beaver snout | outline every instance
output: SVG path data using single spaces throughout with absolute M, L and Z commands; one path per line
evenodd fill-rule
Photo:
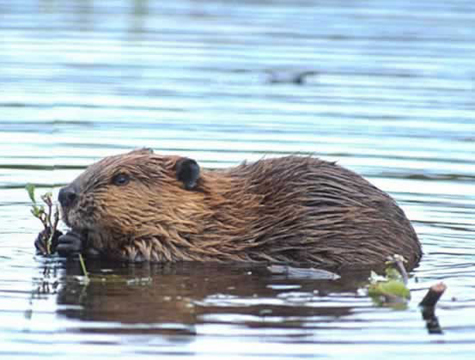
M 65 208 L 73 206 L 77 201 L 79 193 L 79 192 L 76 186 L 72 185 L 68 185 L 68 186 L 62 188 L 59 193 L 58 199 L 62 207 Z

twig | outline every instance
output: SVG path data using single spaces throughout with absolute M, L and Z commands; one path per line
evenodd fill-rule
M 51 248 L 53 244 L 54 235 L 55 235 L 59 221 L 59 212 L 58 207 L 54 207 L 54 214 L 53 221 L 51 221 L 52 213 L 52 205 L 53 207 L 52 203 L 50 207 L 49 205 L 48 218 L 50 229 L 51 229 L 49 238 L 47 240 L 47 244 L 46 242 L 47 248 L 47 253 L 50 254 L 52 253 Z M 51 203 L 51 199 L 49 199 L 50 201 Z
M 44 194 L 40 197 L 46 206 L 46 210 L 44 205 L 38 205 L 35 198 L 35 186 L 32 184 L 27 184 L 26 189 L 33 204 L 32 205 L 31 214 L 40 220 L 44 227 L 44 231 L 40 233 L 35 244 L 40 251 L 49 255 L 52 253 L 53 240 L 57 232 L 57 228 L 59 221 L 59 210 L 54 204 L 52 198 L 52 193 L 50 192 Z M 52 221 L 53 211 L 54 213 L 54 217 Z
M 404 260 L 401 256 L 401 259 L 397 259 L 395 262 L 395 264 L 402 277 L 404 283 L 407 287 L 408 281 L 408 276 L 407 272 L 403 263 Z
M 396 255 L 390 256 L 388 257 L 386 263 L 388 265 L 394 265 L 396 269 L 397 269 L 401 276 L 404 284 L 405 285 L 407 286 L 408 280 L 408 275 L 404 265 L 405 262 L 407 262 L 404 258 L 404 257 L 398 254 L 394 254 Z
M 420 303 L 419 305 L 423 307 L 435 307 L 438 301 L 445 291 L 446 289 L 446 285 L 442 282 L 440 282 L 430 287 L 428 291 L 423 299 Z

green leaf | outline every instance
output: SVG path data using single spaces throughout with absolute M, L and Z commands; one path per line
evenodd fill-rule
M 399 280 L 387 280 L 389 281 L 375 283 L 370 285 L 368 289 L 368 295 L 372 296 L 394 296 L 405 299 L 410 299 L 410 292 L 403 282 Z
M 396 269 L 392 267 L 385 268 L 386 278 L 390 280 L 395 280 L 403 282 L 403 278 L 399 271 Z
M 27 187 L 25 187 L 32 202 L 35 203 L 36 203 L 35 196 L 35 185 L 30 183 L 25 186 Z
M 368 294 L 376 305 L 383 306 L 398 304 L 406 304 L 410 298 L 410 291 L 406 285 L 406 278 L 403 273 L 401 273 L 399 269 L 394 268 L 394 262 L 387 262 L 388 267 L 385 270 L 385 276 L 380 276 L 372 271 L 369 280 L 369 284 L 367 287 Z M 403 261 L 396 258 L 395 261 Z
M 32 211 L 32 213 L 35 217 L 39 217 L 40 215 L 40 209 L 37 205 L 33 205 L 32 208 L 31 213 Z

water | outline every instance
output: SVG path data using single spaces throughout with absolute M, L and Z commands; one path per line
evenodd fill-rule
M 110 357 L 226 359 L 361 358 L 443 358 L 472 359 L 475 352 L 475 182 L 475 61 L 475 5 L 470 1 L 303 1 L 120 1 L 0 1 L 0 353 L 4 358 L 57 357 L 102 359 Z M 38 183 L 40 192 L 68 183 L 89 164 L 103 157 L 145 145 L 159 153 L 191 156 L 206 167 L 221 168 L 244 161 L 292 153 L 311 153 L 353 169 L 395 197 L 414 224 L 423 244 L 424 259 L 411 274 L 412 301 L 405 310 L 376 307 L 361 289 L 365 277 L 351 272 L 338 281 L 288 278 L 245 266 L 191 264 L 140 266 L 88 262 L 92 275 L 109 279 L 85 285 L 77 262 L 34 256 L 33 240 L 42 225 L 29 214 L 29 202 L 24 187 L 27 182 Z M 436 310 L 443 334 L 429 334 L 417 305 L 430 285 L 443 280 L 448 287 Z

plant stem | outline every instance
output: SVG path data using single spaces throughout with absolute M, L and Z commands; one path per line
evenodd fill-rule
M 81 267 L 82 270 L 85 278 L 88 279 L 89 279 L 89 277 L 85 264 L 84 260 L 81 253 L 80 255 L 79 253 L 79 259 Z

